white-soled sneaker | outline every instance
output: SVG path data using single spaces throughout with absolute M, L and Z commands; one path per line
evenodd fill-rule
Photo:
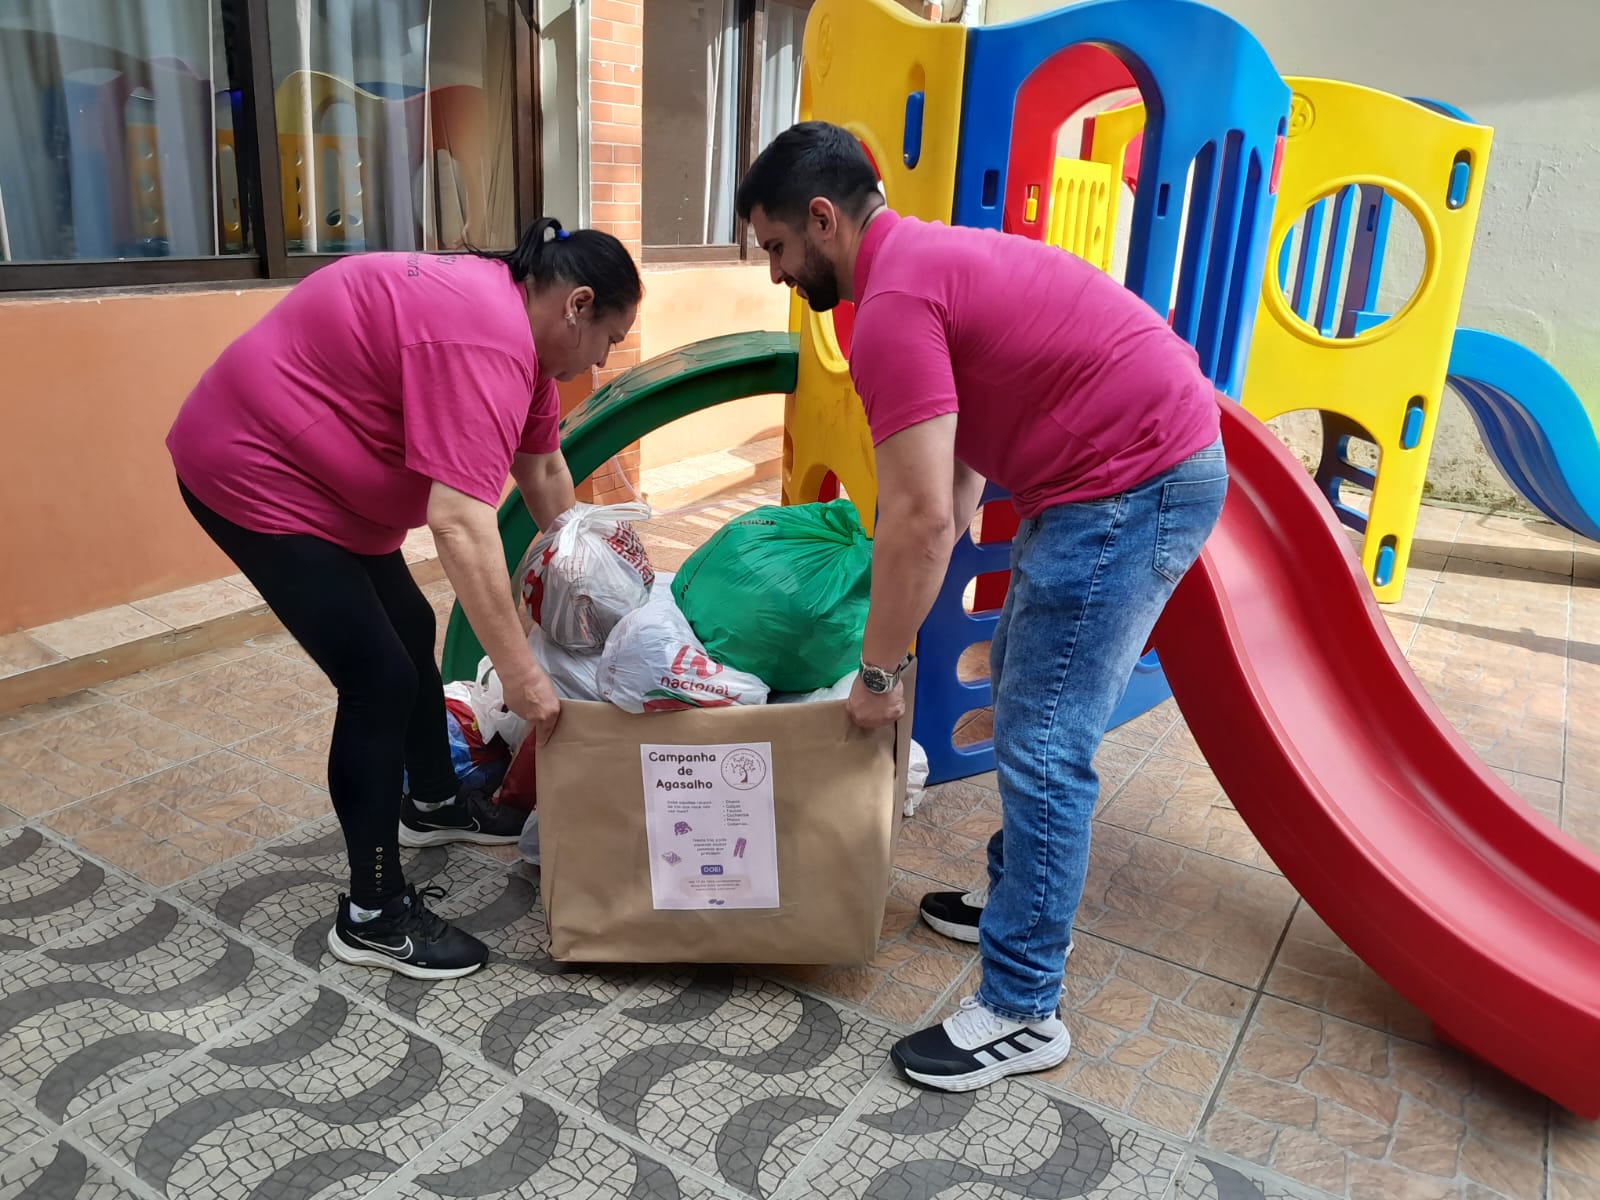
M 988 898 L 988 887 L 964 894 L 955 892 L 930 893 L 923 896 L 919 908 L 922 919 L 935 931 L 952 939 L 974 944 L 979 942 L 979 922 Z
M 401 847 L 418 848 L 458 843 L 481 845 L 515 845 L 519 839 L 528 814 L 494 802 L 491 798 L 472 793 L 465 793 L 431 811 L 420 810 L 408 794 L 402 798 L 398 837 Z
M 349 899 L 341 893 L 337 917 L 326 938 L 330 953 L 348 965 L 382 968 L 419 980 L 456 979 L 479 970 L 487 962 L 488 948 L 477 938 L 440 918 L 428 909 L 427 900 L 444 898 L 443 887 L 408 888 L 386 904 L 375 918 L 359 922 L 351 920 Z
M 1057 1015 L 1038 1022 L 1022 1023 L 1003 1018 L 985 1007 L 974 997 L 966 998 L 956 1013 L 939 1024 L 904 1038 L 891 1049 L 891 1059 L 908 1080 L 923 1086 L 950 1092 L 969 1092 L 1010 1075 L 1044 1071 L 1061 1063 L 1070 1052 L 1071 1036 Z

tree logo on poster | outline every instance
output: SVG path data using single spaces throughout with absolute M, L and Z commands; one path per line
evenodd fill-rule
M 762 756 L 746 747 L 730 751 L 723 759 L 721 766 L 722 777 L 729 785 L 739 790 L 752 790 L 765 781 L 767 769 Z

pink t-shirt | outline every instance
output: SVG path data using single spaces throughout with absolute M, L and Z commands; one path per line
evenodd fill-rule
M 855 315 L 849 366 L 876 444 L 910 426 L 946 413 L 957 413 L 956 457 L 1012 494 L 1016 509 L 1025 519 L 1054 504 L 1100 498 L 1126 490 L 1211 444 L 1220 431 L 1214 388 L 1199 368 L 1197 355 L 1149 306 L 1111 277 L 1071 254 L 1020 236 L 926 222 L 885 210 L 870 221 L 854 270 Z
M 491 505 L 500 501 L 516 451 L 541 455 L 558 449 L 559 402 L 554 380 L 540 376 L 523 294 L 503 263 L 465 255 L 368 253 L 339 260 L 304 279 L 262 319 L 226 348 L 189 394 L 166 441 L 179 478 L 204 504 L 234 523 L 257 532 L 314 535 L 361 554 L 386 554 L 398 548 L 408 530 L 425 524 L 429 490 L 436 480 Z

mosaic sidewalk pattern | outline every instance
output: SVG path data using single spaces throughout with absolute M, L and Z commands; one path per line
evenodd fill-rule
M 409 878 L 448 890 L 438 907 L 491 946 L 489 966 L 467 980 L 429 985 L 337 964 L 323 946 L 336 893 L 346 886 L 342 841 L 321 789 L 330 700 L 293 646 L 265 639 L 0 717 L 0 1200 L 303 1200 L 494 1197 L 954 1200 L 1593 1200 L 1600 1195 L 1600 1131 L 1436 1042 L 1429 1022 L 1359 962 L 1298 898 L 1239 822 L 1170 701 L 1111 734 L 1102 753 L 1092 866 L 1062 1001 L 1075 1052 L 1058 1070 L 959 1097 L 912 1089 L 886 1065 L 886 1047 L 977 987 L 975 949 L 935 936 L 915 916 L 921 892 L 976 883 L 1000 809 L 992 775 L 933 789 L 906 830 L 877 958 L 862 968 L 571 967 L 551 961 L 535 873 L 500 854 L 456 847 L 405 853 Z M 1541 526 L 1427 511 L 1407 601 L 1385 615 L 1445 712 L 1539 815 L 1600 850 L 1600 554 Z M 687 546 L 718 525 L 709 513 L 657 534 Z M 431 585 L 429 600 L 446 609 L 448 586 Z

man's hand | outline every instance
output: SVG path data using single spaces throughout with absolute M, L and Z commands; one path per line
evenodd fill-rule
M 879 694 L 868 690 L 858 673 L 854 682 L 847 704 L 847 713 L 852 721 L 862 729 L 870 730 L 894 724 L 905 715 L 905 700 L 903 686 L 898 683 L 888 692 Z
M 514 681 L 501 677 L 503 700 L 506 708 L 530 724 L 536 747 L 543 747 L 550 739 L 560 718 L 561 701 L 548 677 L 540 668 L 535 668 Z

